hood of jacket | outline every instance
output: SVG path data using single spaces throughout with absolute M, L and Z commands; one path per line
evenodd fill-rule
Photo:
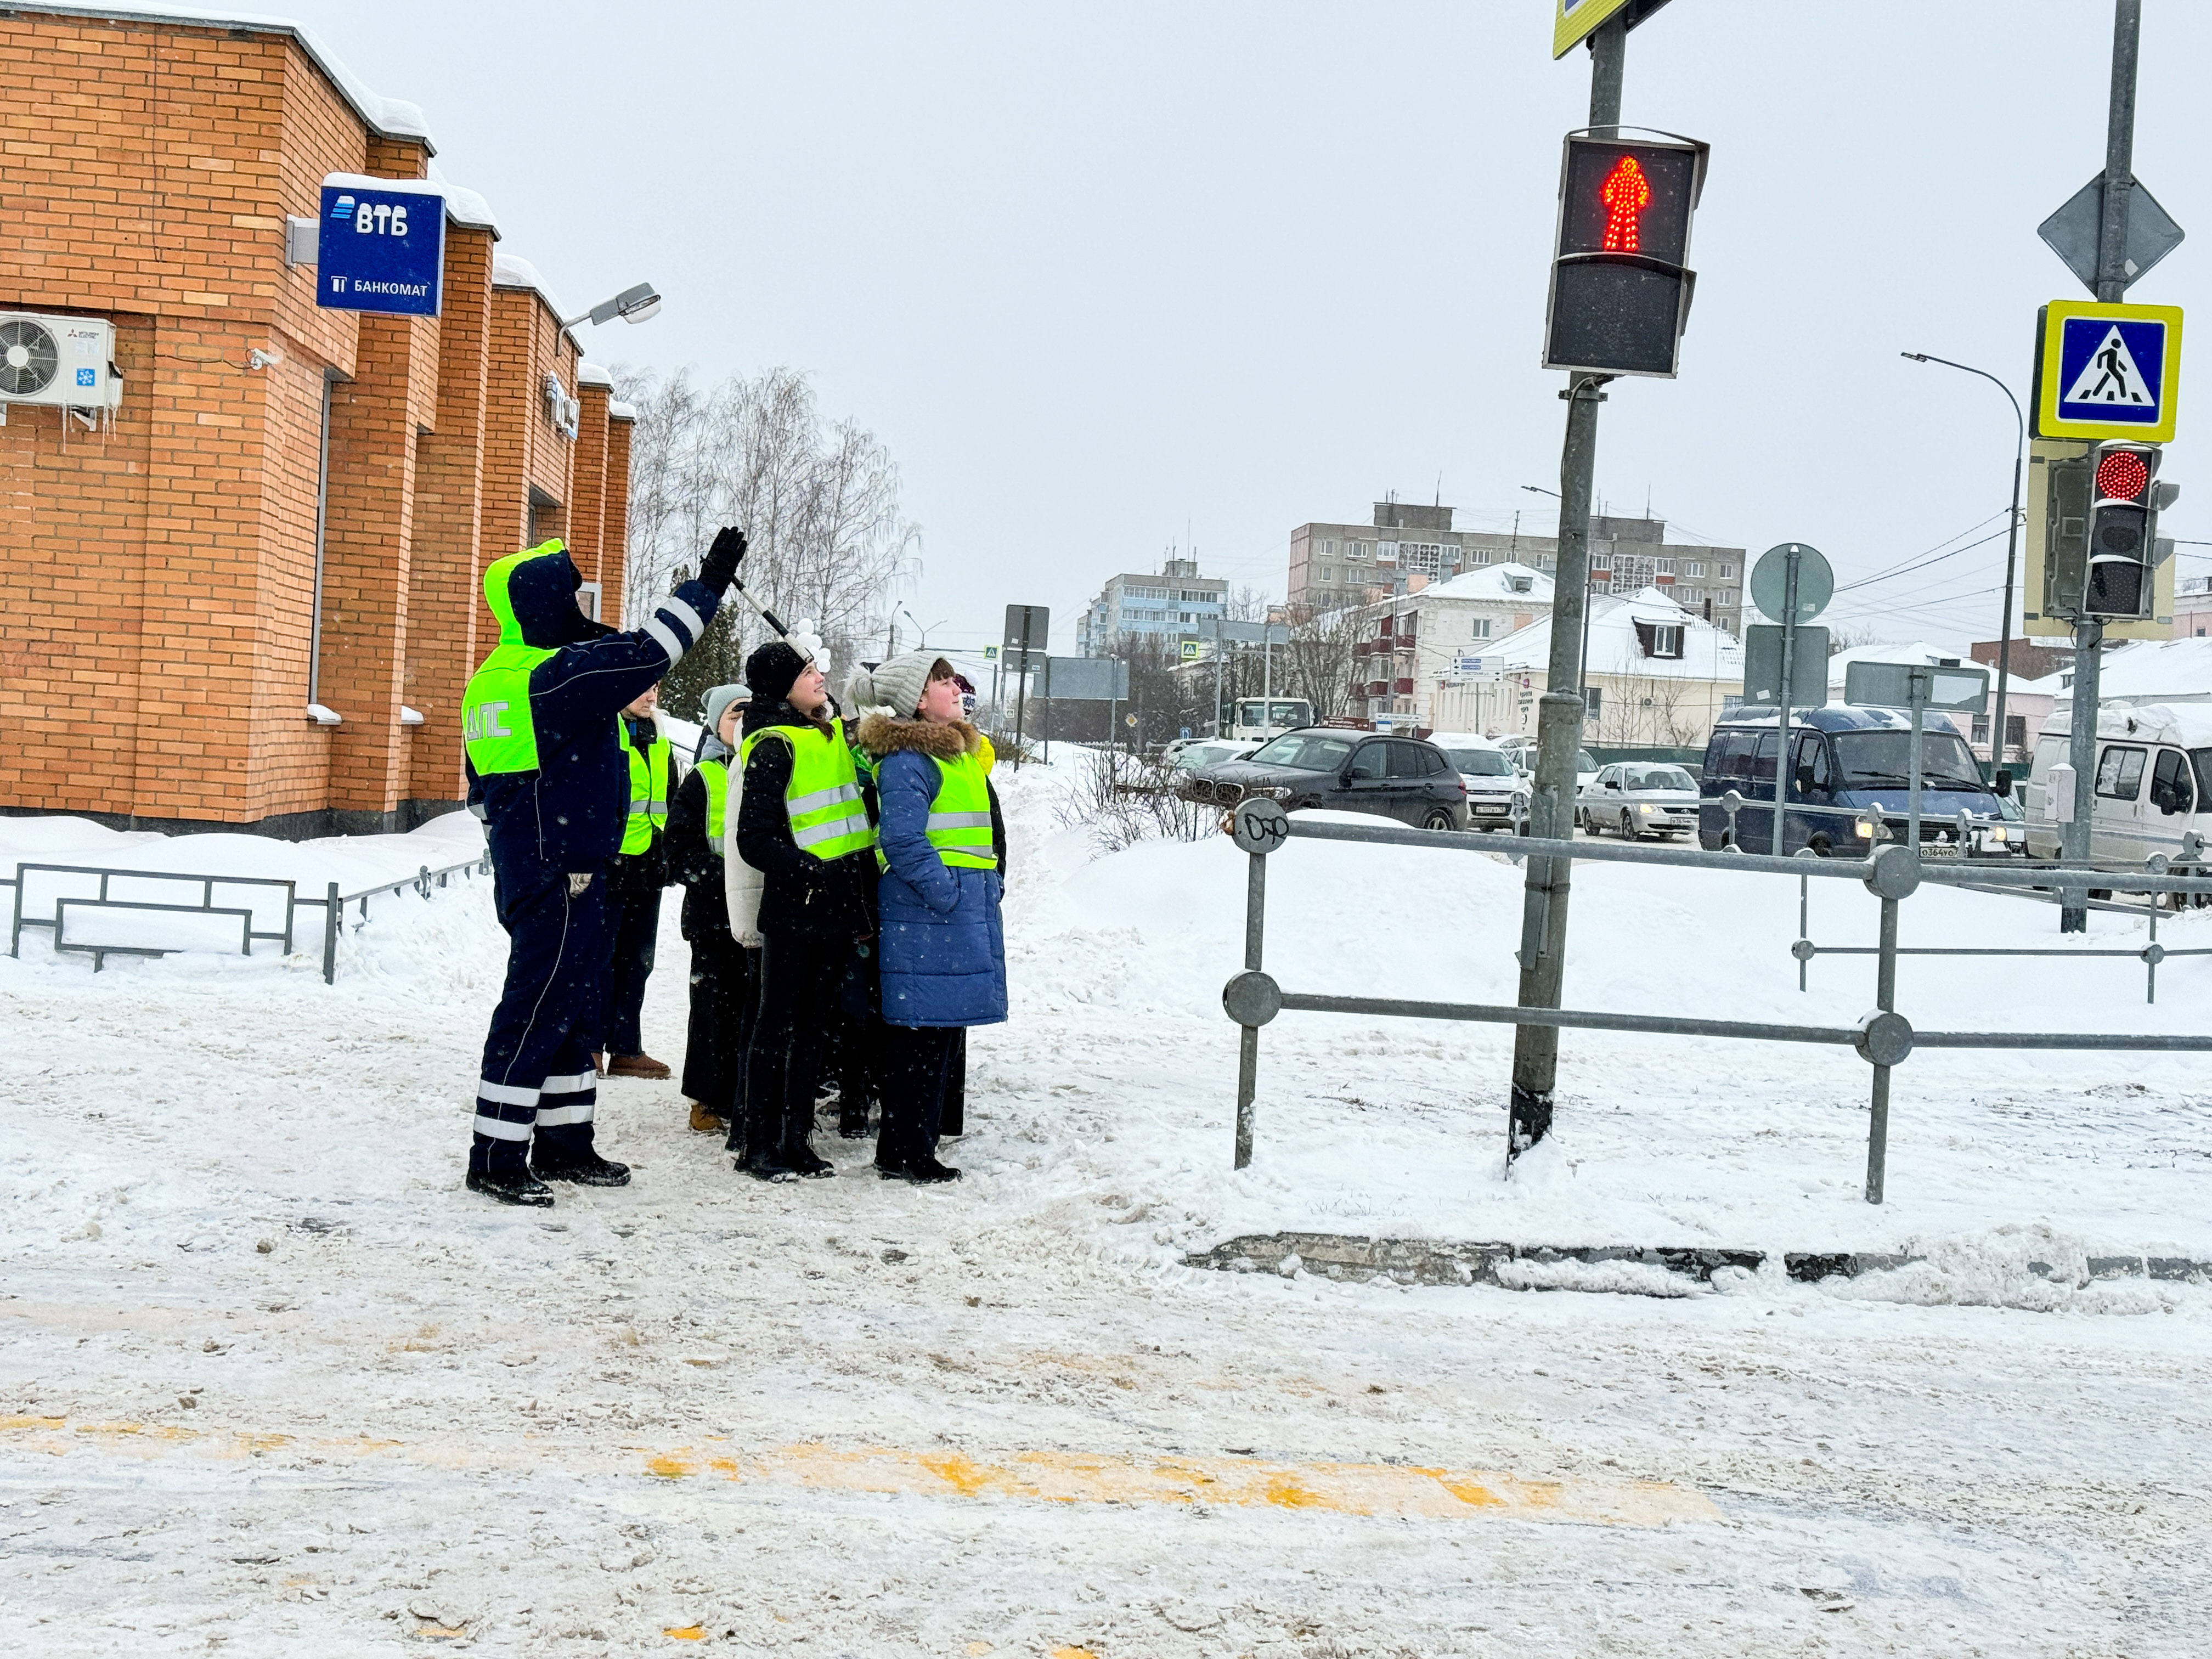
M 561 541 L 555 539 L 497 561 L 486 570 L 483 585 L 487 605 L 500 624 L 500 644 L 555 649 L 610 634 L 615 630 L 585 616 L 575 599 L 583 580 Z
M 878 760 L 899 750 L 909 750 L 939 759 L 951 760 L 963 753 L 980 754 L 983 739 L 975 727 L 966 721 L 935 722 L 917 719 L 900 719 L 884 713 L 872 713 L 862 719 L 855 736 L 860 748 Z

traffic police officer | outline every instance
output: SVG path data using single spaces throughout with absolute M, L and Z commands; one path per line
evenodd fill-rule
M 641 629 L 622 634 L 584 617 L 576 601 L 582 578 L 557 540 L 500 559 L 485 572 L 484 598 L 500 627 L 500 642 L 468 684 L 463 702 L 471 806 L 485 817 L 498 916 L 512 939 L 505 986 L 488 1033 L 477 1091 L 467 1185 L 502 1202 L 544 1206 L 553 1200 L 544 1178 L 611 1186 L 628 1182 L 628 1167 L 598 1156 L 592 1139 L 596 1078 L 591 1055 L 598 1042 L 606 957 L 604 877 L 623 840 L 629 799 L 628 765 L 616 732 L 617 712 L 662 678 L 702 634 L 745 550 L 742 532 L 722 529 L 702 564 L 699 580 L 681 585 Z

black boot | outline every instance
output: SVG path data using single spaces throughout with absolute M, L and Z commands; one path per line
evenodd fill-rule
M 963 1173 L 959 1169 L 940 1164 L 933 1155 L 927 1155 L 901 1166 L 894 1167 L 878 1164 L 878 1174 L 884 1179 L 902 1179 L 915 1184 L 936 1184 L 957 1181 L 963 1178 Z
M 811 1113 L 793 1114 L 786 1119 L 780 1161 L 801 1178 L 830 1178 L 837 1173 L 833 1164 L 817 1155 L 811 1147 Z
M 535 1207 L 551 1207 L 556 1200 L 550 1188 L 525 1169 L 508 1171 L 467 1172 L 466 1189 L 485 1194 L 503 1204 Z
M 550 1165 L 541 1161 L 533 1162 L 531 1172 L 541 1181 L 564 1181 L 592 1187 L 618 1187 L 629 1184 L 631 1171 L 627 1164 L 605 1159 L 594 1152 L 588 1152 L 578 1158 Z

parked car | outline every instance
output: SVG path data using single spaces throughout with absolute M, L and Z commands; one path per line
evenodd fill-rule
M 2183 862 L 2183 836 L 2194 831 L 2201 846 L 2212 844 L 2212 713 L 2198 706 L 2106 708 L 2100 713 L 2097 764 L 2090 778 L 2076 781 L 2076 799 L 2089 804 L 2092 858 L 2105 863 L 2138 865 L 2160 853 L 2174 864 Z M 2059 857 L 2063 828 L 2050 814 L 2050 769 L 2069 757 L 2071 709 L 2061 705 L 2044 726 L 2022 794 L 2028 855 L 2055 860 Z
M 1426 830 L 1466 830 L 1469 825 L 1466 786 L 1443 751 L 1431 742 L 1316 726 L 1279 736 L 1246 759 L 1218 762 L 1179 775 L 1178 793 L 1191 799 L 1229 807 L 1250 795 L 1278 799 L 1287 811 L 1318 808 L 1375 813 Z
M 1533 777 L 1537 758 L 1537 740 L 1532 736 L 1516 735 L 1498 739 L 1498 747 L 1524 772 Z M 1599 769 L 1599 764 L 1586 749 L 1578 749 L 1577 763 L 1577 794 L 1589 787 Z
M 1669 840 L 1694 831 L 1698 826 L 1698 784 L 1683 767 L 1666 763 L 1620 762 L 1601 767 L 1591 786 L 1578 796 L 1577 820 L 1586 834 L 1595 836 L 1611 830 L 1631 841 L 1651 835 Z
M 1908 716 L 1893 709 L 1832 705 L 1793 712 L 1790 805 L 1784 806 L 1781 852 L 1790 854 L 1808 846 L 1820 854 L 1864 855 L 1876 839 L 1903 842 L 1907 833 L 1911 733 Z M 2025 844 L 2019 819 L 1989 782 L 1956 730 L 1933 715 L 1922 732 L 1922 856 L 2018 857 Z M 1733 789 L 1747 801 L 1774 801 L 1779 709 L 1770 706 L 1733 708 L 1709 740 L 1699 783 L 1699 842 L 1709 851 L 1729 844 L 1729 824 L 1723 798 Z M 1753 854 L 1774 852 L 1773 811 L 1745 805 L 1736 816 L 1735 843 Z M 1961 809 L 1972 815 L 1973 825 L 1961 845 L 1957 818 Z M 2010 775 L 1999 771 L 1997 783 L 2009 794 Z
M 1484 831 L 1517 831 L 1526 823 L 1529 795 L 1528 779 L 1496 742 L 1473 733 L 1432 732 L 1427 741 L 1442 750 L 1466 786 L 1470 829 Z
M 1171 771 L 1182 772 L 1224 761 L 1248 758 L 1259 746 L 1258 743 L 1228 739 L 1194 739 L 1185 744 L 1178 744 L 1176 752 L 1168 761 Z

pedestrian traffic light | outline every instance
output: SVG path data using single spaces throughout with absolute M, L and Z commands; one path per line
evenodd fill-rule
M 2150 616 L 2154 596 L 2154 574 L 2161 560 L 2154 529 L 2158 511 L 2174 499 L 2179 489 L 2155 482 L 2161 453 L 2154 444 L 2112 441 L 2096 447 L 2091 453 L 2090 501 L 2087 540 L 2087 560 L 2081 614 L 2090 617 L 2139 619 Z
M 1544 356 L 1545 367 L 1617 374 L 1672 377 L 1696 278 L 1685 266 L 1692 217 L 1702 185 L 1710 147 L 1697 141 L 1657 133 L 1628 140 L 1629 129 L 1603 128 L 1571 132 L 1565 139 Z

